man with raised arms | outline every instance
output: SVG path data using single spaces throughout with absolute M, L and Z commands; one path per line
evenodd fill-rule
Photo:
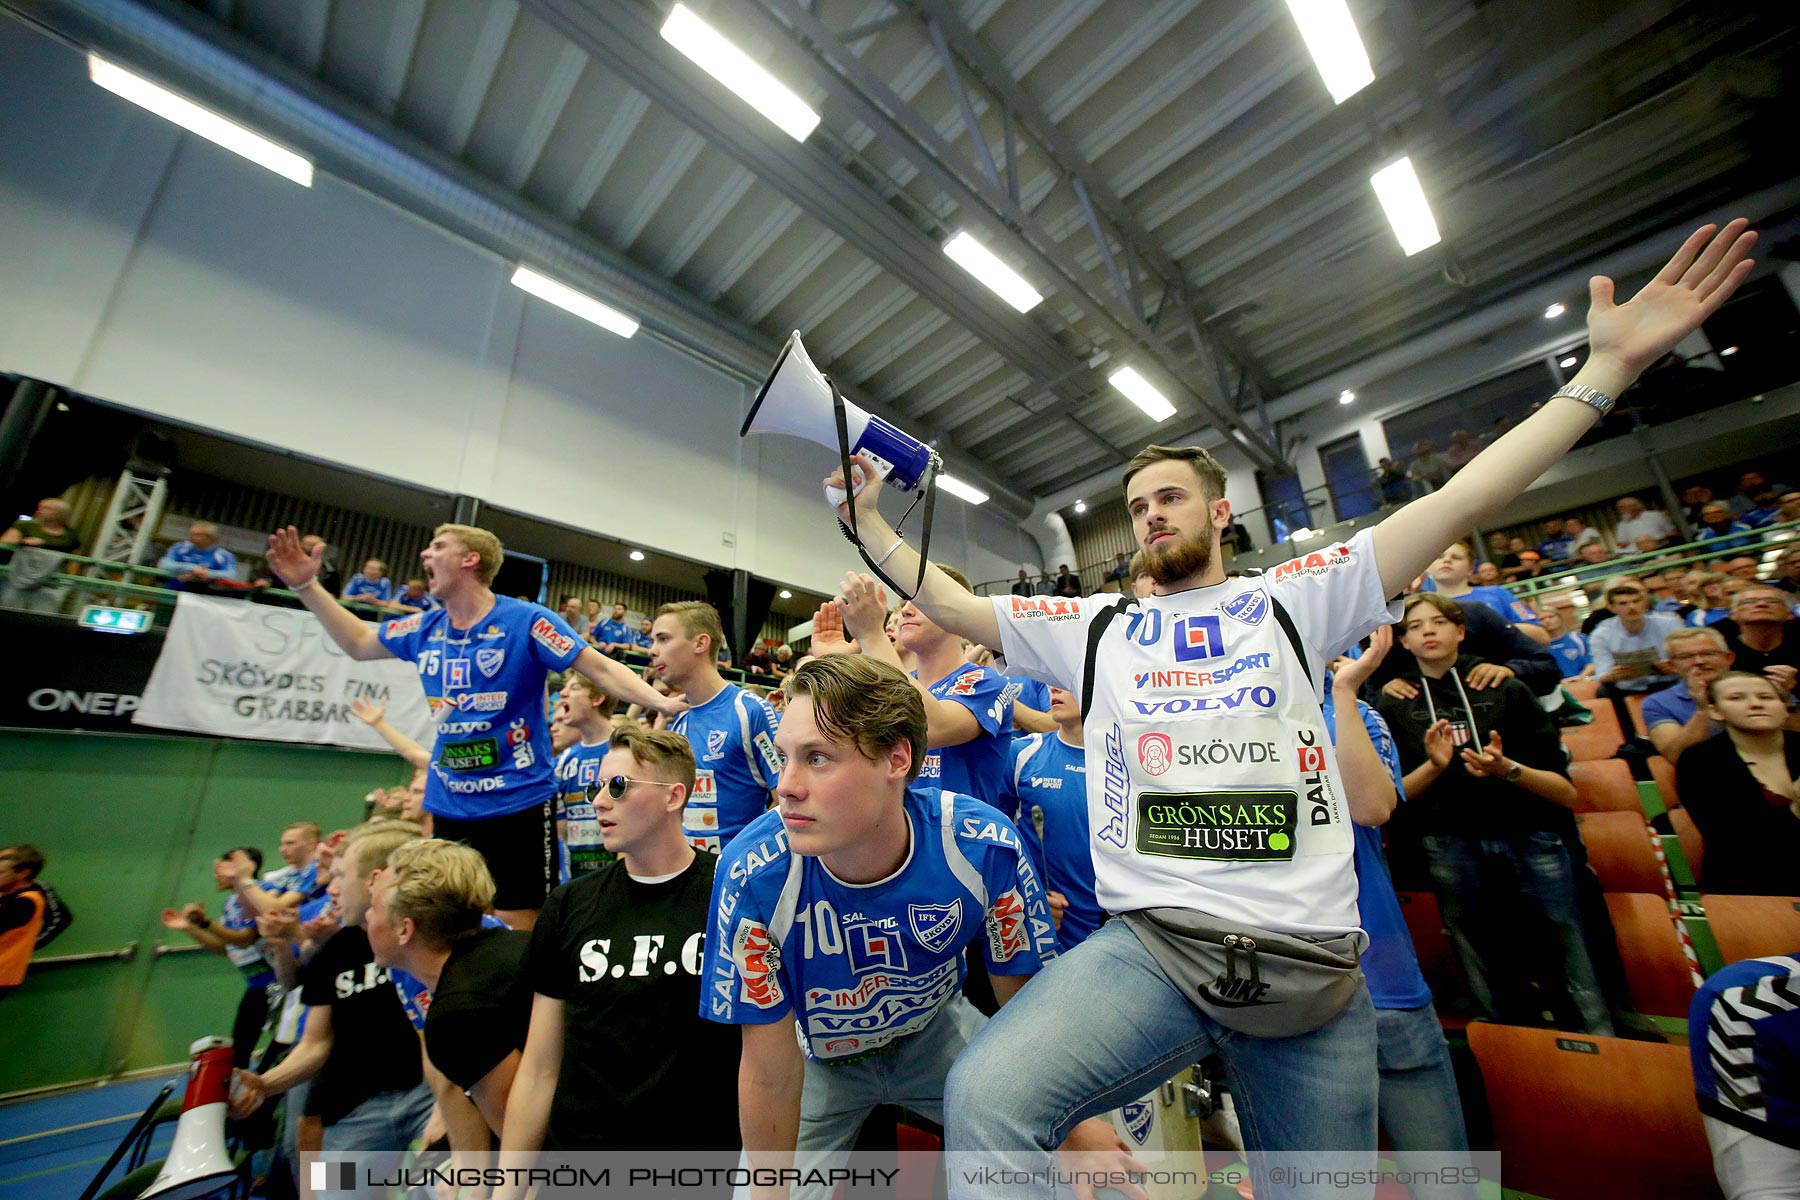
M 1437 489 L 1367 530 L 1254 577 L 1226 577 L 1218 537 L 1232 517 L 1221 468 L 1203 449 L 1146 448 L 1124 474 L 1125 499 L 1157 593 L 1134 603 L 1124 598 L 972 597 L 939 572 L 927 571 L 916 604 L 941 627 L 1004 652 L 1011 670 L 1072 689 L 1086 698 L 1087 781 L 1099 902 L 1115 916 L 994 1018 L 959 1060 L 947 1086 L 947 1149 L 992 1152 L 1005 1167 L 1034 1171 L 1075 1123 L 1138 1095 L 1177 1067 L 1217 1050 L 1230 1065 L 1259 1199 L 1314 1193 L 1270 1178 L 1267 1152 L 1342 1150 L 1372 1156 L 1376 1142 L 1375 1026 L 1368 992 L 1354 963 L 1360 942 L 1352 836 L 1315 680 L 1336 654 L 1394 616 L 1389 603 L 1457 536 L 1488 521 L 1573 445 L 1636 377 L 1718 308 L 1748 273 L 1752 235 L 1740 221 L 1699 230 L 1632 301 L 1615 306 L 1611 280 L 1590 280 L 1589 359 L 1570 385 Z M 913 579 L 921 564 L 875 508 L 881 489 L 871 464 L 859 458 L 855 520 L 863 540 L 895 579 Z M 1261 984 L 1229 965 L 1212 979 L 1205 930 L 1216 939 L 1256 930 Z M 951 1195 L 974 1194 L 955 1177 Z
M 361 661 L 393 657 L 415 662 L 438 726 L 425 802 L 437 837 L 468 843 L 486 858 L 496 884 L 496 915 L 514 928 L 529 928 L 555 878 L 552 754 L 544 708 L 548 674 L 571 669 L 593 681 L 606 694 L 672 715 L 684 710 L 682 702 L 662 696 L 627 669 L 586 644 L 558 615 L 539 605 L 495 595 L 490 586 L 504 559 L 501 543 L 491 532 L 464 525 L 439 525 L 420 556 L 430 591 L 443 607 L 384 621 L 378 626 L 362 621 L 316 584 L 323 546 L 305 552 L 293 526 L 270 536 L 267 562 L 349 657 Z

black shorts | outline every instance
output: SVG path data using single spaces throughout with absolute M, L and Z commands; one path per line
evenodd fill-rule
M 539 910 L 555 883 L 556 857 L 552 798 L 547 798 L 542 803 L 506 815 L 483 819 L 459 819 L 433 814 L 433 832 L 436 837 L 465 844 L 478 851 L 486 861 L 496 884 L 496 910 Z

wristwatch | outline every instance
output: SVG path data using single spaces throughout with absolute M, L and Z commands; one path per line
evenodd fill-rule
M 1505 774 L 1503 778 L 1508 783 L 1517 784 L 1522 777 L 1524 769 L 1523 765 L 1515 761 L 1510 768 Z

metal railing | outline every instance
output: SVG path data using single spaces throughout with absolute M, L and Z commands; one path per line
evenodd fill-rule
M 34 957 L 29 961 L 28 969 L 34 971 L 44 967 L 62 966 L 89 963 L 134 960 L 142 947 L 139 941 L 133 940 L 116 949 Z M 200 952 L 206 949 L 197 943 L 179 944 L 156 943 L 151 950 L 152 957 L 159 959 L 172 955 Z

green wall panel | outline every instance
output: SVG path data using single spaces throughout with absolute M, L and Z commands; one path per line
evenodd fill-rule
M 155 956 L 154 946 L 192 944 L 159 925 L 160 909 L 196 899 L 217 915 L 220 900 L 210 871 L 213 858 L 230 845 L 257 844 L 274 866 L 280 829 L 292 820 L 313 819 L 328 831 L 358 821 L 368 789 L 403 782 L 408 770 L 392 756 L 301 746 L 216 740 L 0 730 L 0 843 L 31 841 L 46 854 L 46 876 L 75 912 L 75 924 L 44 953 L 48 956 L 115 950 L 135 940 L 140 950 L 134 959 L 37 967 L 0 1009 L 0 1095 L 181 1061 L 193 1038 L 228 1031 L 242 984 L 225 959 L 197 952 Z

